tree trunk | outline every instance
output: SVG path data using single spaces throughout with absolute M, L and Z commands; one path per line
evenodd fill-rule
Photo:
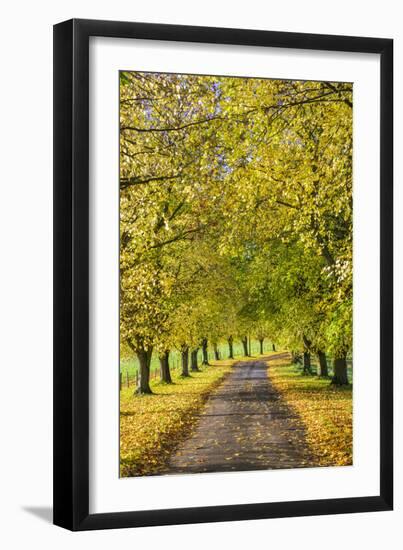
M 308 351 L 304 351 L 303 358 L 303 374 L 311 374 L 311 356 L 309 352 Z
M 169 384 L 172 383 L 169 364 L 169 350 L 168 350 L 161 354 L 159 358 L 160 362 L 160 371 L 161 381 L 162 381 Z
M 138 394 L 151 394 L 152 392 L 149 384 L 150 378 L 150 366 L 152 354 L 152 348 L 147 350 L 143 348 L 136 351 L 137 356 L 139 361 L 139 376 L 138 385 L 135 391 Z
M 198 372 L 199 370 L 197 360 L 198 352 L 198 348 L 196 348 L 191 351 L 191 366 L 190 370 L 193 372 Z
M 214 354 L 215 360 L 219 360 L 220 358 L 219 350 L 218 347 L 217 343 L 213 343 Z
M 341 354 L 336 356 L 334 360 L 334 364 L 333 369 L 334 373 L 332 379 L 332 384 L 339 385 L 348 385 L 347 368 L 346 355 Z
M 304 334 L 303 337 L 304 348 L 303 361 L 303 374 L 312 374 L 311 365 L 311 357 L 310 353 L 311 347 L 311 342 Z
M 292 354 L 292 363 L 295 364 L 301 364 L 302 362 L 301 354 L 298 352 L 293 351 Z
M 208 358 L 208 342 L 207 338 L 203 338 L 202 341 L 202 351 L 203 359 L 202 364 L 205 365 L 209 365 Z
M 272 351 L 276 351 L 276 348 L 274 343 L 272 343 Z
M 247 336 L 246 336 L 241 339 L 243 347 L 244 352 L 244 356 L 249 356 L 248 351 L 248 341 Z
M 229 359 L 233 359 L 234 358 L 233 351 L 233 338 L 231 335 L 228 339 L 229 353 Z
M 325 352 L 321 351 L 318 351 L 319 367 L 319 376 L 324 377 L 328 377 L 328 369 L 327 360 Z
M 181 376 L 184 377 L 188 377 L 189 375 L 189 347 L 185 345 L 183 345 L 181 349 L 181 363 L 182 369 Z
M 259 340 L 260 346 L 260 353 L 262 356 L 264 352 L 263 351 L 264 338 L 260 338 Z

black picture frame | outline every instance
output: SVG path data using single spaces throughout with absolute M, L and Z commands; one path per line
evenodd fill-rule
M 393 505 L 393 192 L 393 43 L 392 39 L 320 35 L 280 32 L 72 19 L 54 26 L 54 524 L 72 530 L 83 530 L 242 520 L 252 519 L 391 510 Z M 343 52 L 379 53 L 381 59 L 380 190 L 381 224 L 380 293 L 380 426 L 380 490 L 378 495 L 351 498 L 248 504 L 93 514 L 89 512 L 89 205 L 89 39 L 93 36 L 238 45 L 246 45 Z

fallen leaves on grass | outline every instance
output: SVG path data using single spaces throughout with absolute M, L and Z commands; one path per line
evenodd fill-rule
M 127 477 L 158 474 L 163 471 L 172 452 L 178 445 L 190 432 L 196 421 L 201 408 L 211 390 L 219 384 L 225 375 L 231 368 L 234 361 L 222 362 L 207 368 L 200 372 L 193 373 L 189 378 L 181 378 L 178 373 L 173 373 L 173 384 L 167 384 L 155 381 L 151 381 L 152 395 L 133 395 L 133 388 L 123 388 L 120 394 L 120 471 L 121 477 Z
M 271 381 L 286 402 L 299 416 L 306 430 L 306 438 L 312 452 L 320 466 L 343 466 L 352 464 L 352 447 L 353 443 L 352 416 L 352 390 L 351 386 L 338 387 L 330 384 L 329 379 L 323 379 L 313 376 L 302 376 L 299 370 L 285 359 L 271 361 L 268 371 Z

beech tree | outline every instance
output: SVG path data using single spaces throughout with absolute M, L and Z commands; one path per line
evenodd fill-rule
M 288 81 L 147 73 L 122 72 L 120 91 L 120 294 L 121 345 L 137 355 L 140 364 L 139 393 L 150 393 L 149 369 L 152 353 L 160 355 L 162 380 L 170 382 L 169 353 L 173 348 L 181 350 L 184 377 L 189 374 L 189 351 L 191 355 L 191 369 L 198 369 L 196 349 L 203 349 L 204 363 L 208 363 L 207 346 L 212 346 L 217 360 L 219 341 L 227 344 L 229 357 L 233 357 L 233 341 L 239 337 L 248 355 L 247 334 L 259 338 L 262 353 L 264 337 L 305 355 L 305 372 L 310 372 L 310 354 L 318 355 L 321 376 L 328 375 L 326 352 L 334 357 L 334 384 L 347 384 L 346 355 L 352 348 L 352 84 L 346 83 Z

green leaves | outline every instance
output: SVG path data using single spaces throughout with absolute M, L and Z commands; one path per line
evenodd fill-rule
M 302 335 L 307 333 L 314 344 L 328 349 L 351 348 L 352 258 L 352 87 L 349 83 L 312 82 L 147 73 L 120 72 L 120 202 L 121 332 L 122 344 L 154 346 L 160 349 L 196 344 L 204 337 L 218 340 L 252 331 L 282 340 L 285 345 L 300 346 Z

